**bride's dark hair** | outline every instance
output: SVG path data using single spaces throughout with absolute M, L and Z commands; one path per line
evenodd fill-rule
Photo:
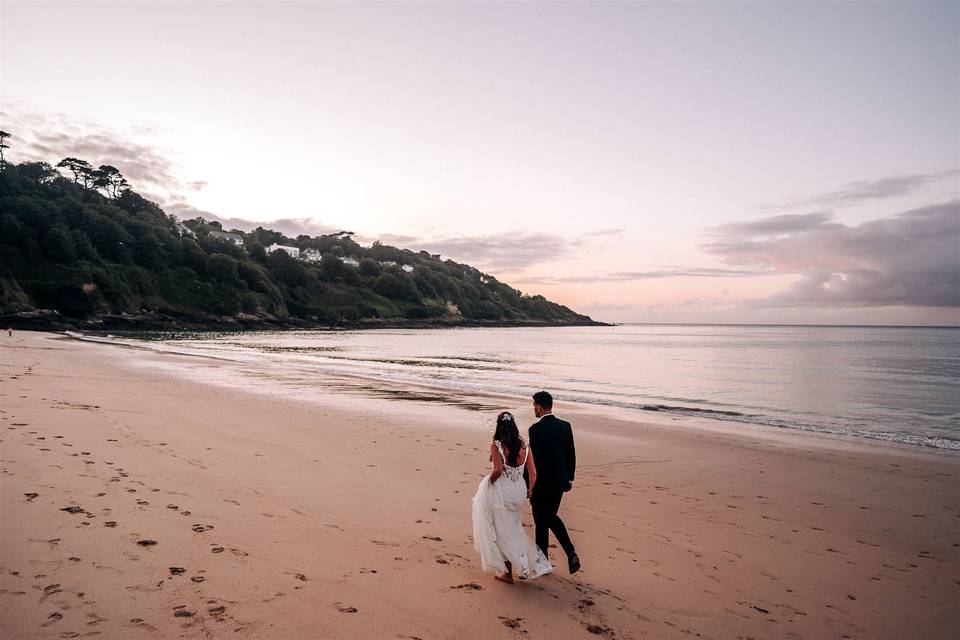
M 522 443 L 517 425 L 511 413 L 507 412 L 503 412 L 498 415 L 496 423 L 496 427 L 493 439 L 500 442 L 502 446 L 506 449 L 510 459 L 506 463 L 511 466 L 516 466 L 519 458 L 520 447 Z

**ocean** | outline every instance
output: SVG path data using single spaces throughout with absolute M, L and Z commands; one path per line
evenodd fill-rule
M 732 425 L 758 425 L 960 451 L 960 328 L 683 325 L 621 325 L 608 327 L 502 328 L 158 334 L 147 337 L 111 337 L 111 341 L 157 350 L 215 359 L 220 374 L 231 373 L 233 379 L 298 388 L 300 393 L 350 393 L 422 400 L 446 400 L 464 404 L 477 403 L 487 396 L 517 397 L 516 408 L 526 408 L 532 391 L 549 389 L 558 402 L 637 413 L 655 412 L 719 420 Z

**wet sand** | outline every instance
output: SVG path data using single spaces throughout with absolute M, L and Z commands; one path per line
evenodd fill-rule
M 488 413 L 457 406 L 327 393 L 319 385 L 311 399 L 208 385 L 170 375 L 171 368 L 199 366 L 177 356 L 152 356 L 163 369 L 130 365 L 124 349 L 63 339 L 51 334 L 20 332 L 0 342 L 0 638 L 424 638 L 955 638 L 960 624 L 960 456 L 750 428 L 737 433 L 684 420 L 630 422 L 557 407 L 557 413 L 573 421 L 580 459 L 577 482 L 561 508 L 585 568 L 572 578 L 555 549 L 556 574 L 510 587 L 482 574 L 470 540 L 470 497 L 487 469 Z M 525 398 L 508 407 L 523 417 Z

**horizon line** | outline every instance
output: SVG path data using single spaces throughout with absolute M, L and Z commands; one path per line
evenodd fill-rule
M 686 322 L 609 322 L 614 326 L 630 325 L 653 326 L 711 326 L 754 327 L 810 327 L 833 328 L 884 328 L 899 329 L 903 328 L 926 329 L 960 329 L 960 324 L 954 325 L 922 325 L 918 324 L 912 325 L 907 324 L 901 325 L 879 324 L 844 324 L 830 323 L 826 324 L 806 323 L 708 323 Z

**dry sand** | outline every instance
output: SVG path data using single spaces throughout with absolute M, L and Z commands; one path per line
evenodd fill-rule
M 960 457 L 747 428 L 736 434 L 680 421 L 658 424 L 620 421 L 557 408 L 574 423 L 580 462 L 577 484 L 561 508 L 585 567 L 571 578 L 563 561 L 554 575 L 509 587 L 481 573 L 471 545 L 469 500 L 487 467 L 488 415 L 458 408 L 322 393 L 313 401 L 189 382 L 159 370 L 131 366 L 121 348 L 70 341 L 50 334 L 21 332 L 0 341 L 0 491 L 0 637 L 6 638 L 422 638 L 957 638 L 960 621 Z M 151 356 L 167 366 L 188 366 L 175 356 Z M 526 399 L 518 399 L 511 408 L 523 416 Z

